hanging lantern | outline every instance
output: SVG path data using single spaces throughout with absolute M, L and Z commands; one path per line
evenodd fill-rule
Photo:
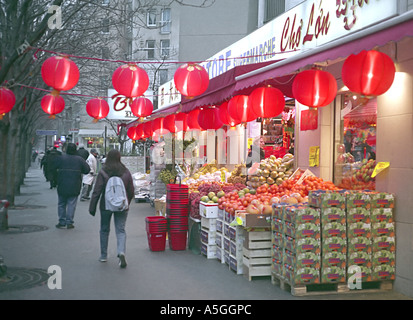
M 152 130 L 153 134 L 162 135 L 166 134 L 169 132 L 165 126 L 164 118 L 162 117 L 160 117 L 153 120 L 152 121 Z
M 134 141 L 139 139 L 138 138 L 137 127 L 133 126 L 134 127 L 130 127 L 127 131 L 127 135 L 130 139 Z
M 172 114 L 165 117 L 163 122 L 164 126 L 164 129 L 172 133 L 176 133 L 177 131 L 175 124 L 175 114 Z
M 187 124 L 188 130 L 201 130 L 201 128 L 198 121 L 198 117 L 201 110 L 199 109 L 194 109 L 187 114 Z
M 61 91 L 66 91 L 71 89 L 76 86 L 79 79 L 79 70 L 77 66 L 73 61 L 66 57 L 60 56 L 53 56 L 46 59 L 42 66 L 41 71 L 41 75 L 44 82 L 58 92 Z
M 109 111 L 109 105 L 107 101 L 103 99 L 99 98 L 95 98 L 97 99 L 93 99 L 89 100 L 86 106 L 86 110 L 89 116 L 93 117 L 94 118 L 94 122 L 96 122 L 100 119 L 104 118 L 108 115 Z
M 224 124 L 221 120 L 219 116 L 219 109 L 217 108 L 205 108 L 199 113 L 198 118 L 198 122 L 201 129 L 202 130 L 217 130 L 223 126 Z
M 44 112 L 45 112 L 51 115 L 49 117 L 54 119 L 56 114 L 57 114 L 61 113 L 64 109 L 65 105 L 65 102 L 63 98 L 59 95 L 57 95 L 52 93 L 44 96 L 41 101 L 41 106 Z
M 285 99 L 283 93 L 279 89 L 272 87 L 262 87 L 254 90 L 249 96 L 248 102 L 249 106 L 258 117 L 265 118 L 272 118 L 276 117 L 281 114 L 284 109 L 285 105 Z
M 209 76 L 206 70 L 201 66 L 197 64 L 193 63 L 188 63 L 179 67 L 176 71 L 174 75 L 174 82 L 177 89 L 181 94 L 188 97 L 192 97 L 200 95 L 205 92 L 208 87 L 209 83 Z
M 343 64 L 342 71 L 342 79 L 344 84 L 348 87 L 350 91 L 366 96 L 378 96 L 383 94 L 390 89 L 395 77 L 396 68 L 391 58 L 386 54 L 376 51 L 365 51 L 365 50 L 356 55 L 350 55 Z
M 300 72 L 294 80 L 292 90 L 293 88 L 293 95 L 298 102 L 304 105 L 313 108 L 328 106 L 335 98 L 337 93 L 337 83 L 333 75 L 325 71 L 312 69 Z
M 185 132 L 188 131 L 188 114 L 182 112 L 175 115 L 175 124 L 177 132 L 181 132 L 181 131 Z
M 258 117 L 254 112 L 248 105 L 248 101 L 249 97 L 245 95 L 240 95 L 232 97 L 228 103 L 228 110 L 229 116 L 235 120 L 235 121 L 240 123 L 243 122 L 249 122 L 254 120 Z
M 153 110 L 153 105 L 151 101 L 147 98 L 143 97 L 139 97 L 139 98 L 134 99 L 130 106 L 132 113 L 137 117 L 146 117 L 152 114 Z
M 5 87 L 0 87 L 0 120 L 2 119 L 5 114 L 11 111 L 15 104 L 16 100 L 14 93 L 9 89 Z
M 124 96 L 128 98 L 132 98 L 140 96 L 148 89 L 149 85 L 149 78 L 145 70 L 139 67 L 135 64 L 124 64 L 115 70 L 112 76 L 112 83 L 114 88 L 119 94 Z
M 143 132 L 145 137 L 148 138 L 152 138 L 153 133 L 152 126 L 152 121 L 147 121 L 149 122 L 144 122 L 142 125 Z
M 143 130 L 143 123 L 138 124 L 135 128 L 136 128 L 136 132 L 137 140 L 146 139 L 146 137 Z
M 228 110 L 228 102 L 223 102 L 218 108 L 219 110 L 219 114 L 220 118 L 224 124 L 225 125 L 227 125 L 233 127 L 241 123 L 239 122 L 241 121 L 237 121 L 230 116 Z

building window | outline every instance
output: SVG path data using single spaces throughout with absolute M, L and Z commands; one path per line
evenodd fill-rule
M 147 25 L 148 27 L 152 27 L 156 26 L 156 10 L 154 9 L 152 9 L 147 12 Z
M 285 1 L 273 0 L 266 0 L 265 3 L 265 23 L 269 22 L 270 21 L 281 14 L 285 12 Z
M 160 20 L 161 27 L 160 32 L 163 33 L 170 33 L 171 31 L 171 12 L 170 8 L 164 8 L 161 12 L 161 22 Z
M 103 29 L 101 29 L 103 33 L 109 33 L 109 19 L 102 19 L 101 24 L 101 28 Z
M 155 57 L 155 40 L 148 40 L 146 41 L 147 59 L 154 59 Z
M 169 81 L 168 76 L 168 70 L 166 69 L 160 69 L 159 72 L 159 85 L 163 85 L 165 83 Z
M 161 47 L 160 48 L 160 54 L 161 58 L 165 58 L 169 56 L 170 54 L 170 40 L 168 39 L 164 40 L 161 40 L 160 43 Z

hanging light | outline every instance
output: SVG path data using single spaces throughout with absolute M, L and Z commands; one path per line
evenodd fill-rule
M 50 118 L 54 119 L 56 114 L 57 114 L 61 113 L 64 109 L 65 105 L 65 102 L 63 98 L 59 95 L 52 93 L 44 96 L 41 101 L 41 106 L 44 112 L 48 113 Z
M 152 130 L 153 134 L 162 135 L 164 135 L 168 133 L 169 132 L 165 126 L 164 118 L 162 117 L 160 117 L 153 120 L 152 121 Z
M 272 87 L 262 87 L 254 90 L 249 96 L 248 102 L 249 106 L 258 117 L 265 118 L 272 118 L 276 117 L 281 114 L 284 109 L 285 105 L 285 99 L 283 93 L 279 89 Z
M 142 124 L 143 133 L 146 138 L 152 138 L 153 133 L 152 126 L 152 121 L 147 121 Z
M 112 83 L 114 88 L 119 94 L 124 96 L 128 98 L 132 98 L 140 96 L 148 89 L 149 85 L 149 78 L 145 70 L 139 67 L 135 64 L 124 64 L 115 70 L 112 76 Z
M 194 109 L 188 113 L 187 120 L 188 131 L 189 130 L 201 130 L 201 128 L 198 121 L 198 117 L 201 110 L 199 109 Z
M 94 122 L 96 122 L 100 119 L 104 118 L 108 115 L 109 111 L 109 105 L 107 101 L 103 99 L 99 98 L 95 98 L 88 101 L 86 108 L 87 114 L 93 118 L 94 118 Z
M 130 127 L 127 131 L 127 135 L 130 139 L 134 141 L 138 140 L 138 138 L 137 127 L 134 126 Z
M 202 130 L 217 130 L 223 126 L 224 124 L 221 120 L 219 116 L 219 109 L 217 108 L 203 108 L 205 109 L 201 110 L 198 116 L 198 122 L 201 129 Z
M 378 96 L 383 94 L 388 91 L 393 83 L 395 77 L 396 69 L 392 59 L 387 55 L 378 51 L 373 50 L 369 51 L 365 50 L 356 55 L 353 54 L 348 57 L 344 63 L 342 69 L 342 79 L 344 84 L 348 87 L 350 91 L 369 97 L 370 96 Z
M 228 112 L 230 117 L 235 121 L 240 123 L 244 122 L 249 122 L 254 120 L 258 117 L 255 113 L 252 108 L 249 107 L 248 102 L 249 97 L 246 95 L 237 95 L 230 99 L 228 103 Z
M 9 89 L 5 87 L 0 87 L 0 120 L 2 119 L 5 114 L 11 111 L 15 104 L 16 100 L 14 93 Z
M 188 114 L 182 112 L 175 115 L 175 124 L 177 132 L 181 132 L 181 131 L 185 132 L 188 131 Z
M 328 105 L 335 99 L 337 92 L 337 83 L 333 75 L 325 71 L 313 69 L 310 70 L 302 71 L 295 77 L 292 88 L 295 99 L 300 103 L 311 108 L 323 107 Z
M 76 86 L 80 76 L 78 67 L 73 61 L 66 57 L 60 56 L 52 56 L 45 60 L 41 68 L 41 75 L 43 80 L 46 84 L 54 89 L 57 93 L 61 91 L 66 91 L 71 89 Z
M 174 75 L 174 82 L 177 89 L 181 94 L 188 97 L 192 97 L 200 95 L 206 91 L 208 87 L 209 83 L 209 76 L 206 70 L 201 66 L 197 64 L 193 63 L 187 63 L 180 66 L 176 71 Z
M 228 102 L 224 102 L 218 107 L 219 111 L 219 114 L 220 118 L 224 124 L 225 125 L 227 125 L 233 127 L 239 124 L 240 124 L 240 122 L 235 120 L 229 115 L 228 108 Z
M 177 132 L 177 129 L 175 125 L 175 114 L 171 114 L 167 116 L 166 116 L 163 121 L 164 129 L 168 131 L 168 132 L 175 133 Z
M 134 99 L 130 106 L 132 113 L 137 117 L 146 117 L 152 114 L 153 110 L 153 103 L 147 98 L 143 97 L 139 97 L 135 99 Z

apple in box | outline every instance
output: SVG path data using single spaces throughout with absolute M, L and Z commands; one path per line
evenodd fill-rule
M 284 233 L 296 239 L 311 237 L 316 239 L 320 239 L 320 225 L 317 225 L 313 223 L 303 223 L 295 225 L 295 224 L 285 221 L 284 224 Z
M 372 257 L 371 253 L 369 253 L 362 251 L 355 251 L 357 252 L 353 252 L 349 253 L 348 258 L 348 265 L 364 265 L 368 267 L 371 267 L 372 265 Z
M 392 252 L 395 252 L 395 237 L 381 236 L 380 237 L 376 237 L 372 239 L 372 247 L 374 252 L 381 250 L 388 250 Z
M 348 224 L 348 230 L 347 234 L 348 238 L 361 237 L 371 238 L 371 223 L 357 222 L 356 223 L 352 223 Z
M 386 264 L 391 266 L 395 266 L 395 253 L 388 250 L 381 250 L 379 251 L 373 252 L 372 256 L 373 266 L 381 265 L 382 264 Z
M 335 267 L 344 268 L 346 267 L 346 262 L 347 258 L 346 254 L 340 252 L 334 251 L 332 252 L 328 252 L 324 253 L 323 251 L 322 266 L 323 268 L 327 268 L 335 266 Z
M 370 204 L 371 201 L 370 194 L 368 193 L 357 191 L 353 191 L 346 194 L 346 205 L 347 209 L 352 208 L 359 207 L 367 209 L 370 209 L 371 203 Z
M 336 266 L 331 266 L 333 267 L 322 268 L 321 273 L 321 283 L 344 283 L 346 280 L 346 271 L 345 267 L 343 268 Z
M 285 264 L 284 263 L 283 274 L 283 275 L 286 279 L 291 285 L 300 284 L 316 284 L 320 283 L 320 269 L 312 268 L 309 267 L 301 268 L 295 270 L 292 266 Z
M 322 225 L 332 222 L 335 222 L 345 224 L 346 222 L 346 211 L 340 208 L 330 207 L 328 208 L 322 208 L 321 211 L 321 215 Z
M 322 226 L 322 238 L 325 239 L 331 237 L 335 237 L 346 238 L 346 224 L 344 224 L 336 222 L 328 222 Z
M 385 264 L 381 264 L 381 265 L 374 266 L 372 272 L 372 281 L 390 280 L 394 280 L 395 278 L 395 266 L 393 266 Z
M 373 192 L 370 194 L 371 200 L 371 208 L 394 208 L 395 202 L 395 197 L 393 194 L 381 192 Z
M 289 265 L 293 266 L 294 269 L 296 269 L 308 267 L 319 269 L 320 267 L 320 261 L 321 259 L 320 254 L 317 254 L 313 252 L 307 252 L 296 254 L 291 252 L 285 249 L 285 253 L 283 258 L 283 262 Z
M 373 237 L 377 237 L 384 236 L 394 237 L 395 235 L 395 223 L 391 222 L 379 222 L 377 223 L 373 223 L 372 226 L 372 231 Z
M 320 224 L 320 212 L 318 209 L 303 205 L 297 205 L 293 206 L 289 206 L 285 208 L 284 213 L 284 220 L 295 224 L 305 223 L 309 223 Z
M 348 241 L 348 251 L 349 253 L 357 251 L 364 251 L 370 253 L 372 252 L 372 241 L 371 239 L 366 237 L 361 236 L 359 237 L 349 238 Z

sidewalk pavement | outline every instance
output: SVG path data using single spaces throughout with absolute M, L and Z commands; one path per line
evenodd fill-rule
M 171 251 L 167 244 L 165 252 L 151 252 L 148 247 L 145 225 L 145 217 L 155 215 L 154 209 L 147 203 L 138 203 L 132 202 L 127 221 L 127 244 L 126 255 L 128 266 L 124 269 L 119 268 L 116 253 L 116 241 L 113 224 L 111 230 L 108 262 L 104 263 L 99 262 L 99 230 L 100 216 L 98 211 L 94 218 L 88 214 L 89 201 L 79 202 L 76 209 L 74 229 L 57 229 L 57 193 L 55 188 L 51 190 L 40 169 L 34 165 L 27 173 L 24 185 L 21 188 L 21 194 L 16 199 L 16 208 L 9 210 L 9 226 L 31 225 L 48 227 L 46 230 L 26 233 L 0 233 L 0 254 L 8 268 L 47 269 L 53 265 L 61 267 L 62 289 L 50 289 L 46 281 L 34 287 L 8 291 L 0 291 L 0 300 L 148 300 L 341 300 L 345 299 L 352 300 L 396 300 L 409 298 L 395 292 L 340 294 L 334 294 L 304 297 L 296 297 L 272 284 L 269 278 L 254 279 L 250 281 L 244 276 L 235 274 L 226 265 L 189 251 Z

